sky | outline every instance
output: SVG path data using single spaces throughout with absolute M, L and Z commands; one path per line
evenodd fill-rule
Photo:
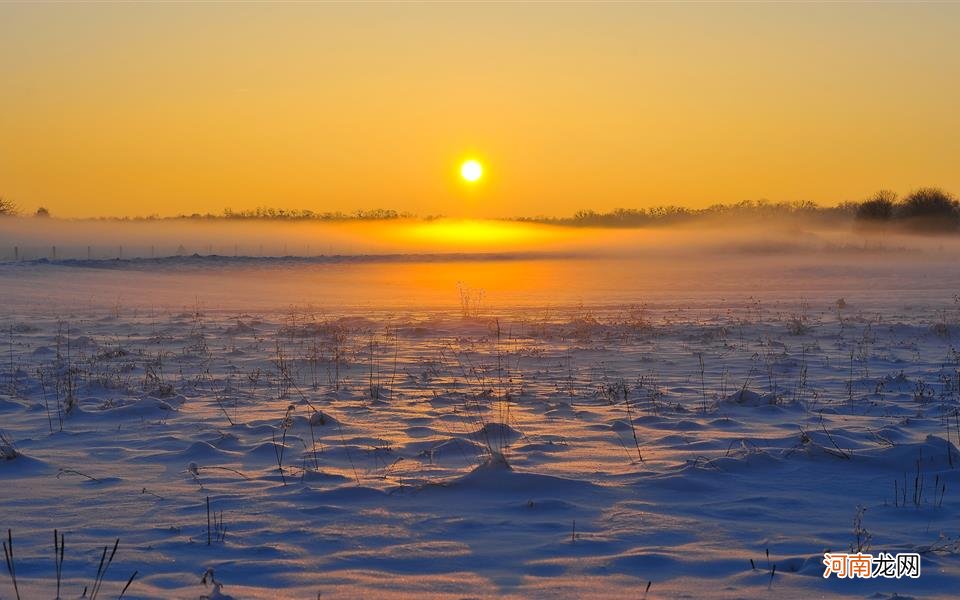
M 297 3 L 49 4 L 5 3 L 0 5 L 0 192 L 29 212 L 42 205 L 62 217 L 162 215 L 247 209 L 263 206 L 329 211 L 387 208 L 423 215 L 470 217 L 568 215 L 578 210 L 677 204 L 696 207 L 748 199 L 811 200 L 824 204 L 860 199 L 879 189 L 908 190 L 932 184 L 960 194 L 960 123 L 955 110 L 960 91 L 960 4 L 451 4 Z M 459 178 L 459 165 L 470 157 L 484 163 L 484 178 L 472 185 Z

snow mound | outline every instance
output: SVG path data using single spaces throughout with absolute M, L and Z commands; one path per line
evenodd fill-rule
M 221 462 L 227 459 L 235 458 L 235 453 L 230 452 L 217 448 L 206 442 L 200 441 L 191 444 L 186 448 L 182 450 L 168 453 L 169 457 L 179 460 L 196 461 L 208 463 L 211 462 Z
M 506 424 L 498 423 L 488 423 L 474 432 L 470 435 L 475 439 L 482 442 L 491 444 L 501 441 L 511 443 L 521 437 L 523 434 Z
M 412 453 L 419 457 L 433 460 L 440 459 L 472 459 L 486 452 L 486 447 L 468 439 L 448 438 L 441 441 L 423 441 L 410 443 L 403 447 L 404 452 Z
M 52 470 L 49 464 L 43 461 L 25 455 L 18 451 L 15 457 L 11 457 L 0 447 L 0 474 L 4 477 L 13 477 L 22 476 L 41 475 Z
M 885 447 L 876 451 L 865 453 L 867 460 L 898 472 L 915 472 L 918 468 L 924 472 L 945 470 L 960 467 L 960 453 L 955 444 L 941 437 L 933 435 L 928 435 L 923 442 L 901 444 Z
M 0 411 L 17 410 L 24 409 L 23 405 L 7 396 L 0 396 Z
M 779 397 L 772 393 L 760 394 L 748 389 L 743 389 L 727 396 L 723 399 L 723 403 L 744 406 L 763 406 L 779 404 Z
M 163 416 L 171 412 L 177 410 L 169 403 L 156 397 L 148 397 L 141 399 L 134 399 L 101 405 L 100 411 L 103 413 L 120 416 Z
M 513 469 L 506 458 L 502 454 L 495 452 L 467 474 L 452 482 L 451 488 L 468 490 L 472 493 L 483 492 L 500 495 L 518 495 L 526 497 L 534 495 L 570 498 L 570 494 L 581 493 L 598 493 L 602 488 L 587 481 L 526 472 L 518 472 Z

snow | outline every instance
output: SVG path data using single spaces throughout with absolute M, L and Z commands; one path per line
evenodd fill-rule
M 0 527 L 12 529 L 18 583 L 23 597 L 55 596 L 52 529 L 65 533 L 64 597 L 76 597 L 93 582 L 104 546 L 121 541 L 103 582 L 103 597 L 116 597 L 134 571 L 138 574 L 124 598 L 644 597 L 687 597 L 953 597 L 960 574 L 960 350 L 960 308 L 953 294 L 960 267 L 940 258 L 887 259 L 836 254 L 675 263 L 668 269 L 638 261 L 456 259 L 367 261 L 198 259 L 36 262 L 0 265 L 0 432 Z M 923 573 L 920 579 L 824 580 L 822 553 L 850 549 L 859 505 L 873 552 L 921 552 Z M 457 299 L 456 280 L 489 289 L 478 309 L 465 316 Z M 523 267 L 551 274 L 535 281 L 495 282 Z M 13 597 L 11 581 L 0 580 L 0 597 Z

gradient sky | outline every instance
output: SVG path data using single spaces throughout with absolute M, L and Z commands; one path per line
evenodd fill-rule
M 59 216 L 176 214 L 269 206 L 327 211 L 377 208 L 459 216 L 566 215 L 582 208 L 605 209 L 674 203 L 695 206 L 750 199 L 837 201 L 858 199 L 882 187 L 904 192 L 922 185 L 938 185 L 960 194 L 960 5 L 586 4 L 197 4 L 0 4 L 0 193 L 29 211 L 42 204 Z M 488 174 L 481 186 L 467 187 L 457 179 L 458 163 L 468 155 L 484 161 Z

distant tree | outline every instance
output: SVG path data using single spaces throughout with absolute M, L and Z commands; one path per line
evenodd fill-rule
M 572 218 L 572 221 L 577 224 L 596 224 L 600 219 L 601 215 L 593 210 L 578 210 Z
M 48 209 L 44 207 L 39 207 L 36 211 L 34 216 L 41 218 L 49 218 L 51 215 Z
M 956 230 L 960 221 L 960 208 L 956 199 L 946 192 L 938 188 L 920 188 L 910 194 L 894 207 L 894 218 L 903 221 L 905 225 L 915 229 L 945 231 Z
M 0 197 L 0 216 L 12 216 L 18 214 L 19 210 L 16 204 L 6 198 Z
M 855 219 L 859 221 L 882 222 L 888 221 L 893 217 L 896 198 L 896 194 L 888 190 L 881 190 L 868 199 L 858 205 L 855 214 Z
M 827 212 L 832 214 L 845 215 L 855 217 L 862 203 L 854 201 L 844 201 L 833 207 L 819 208 L 815 210 Z

